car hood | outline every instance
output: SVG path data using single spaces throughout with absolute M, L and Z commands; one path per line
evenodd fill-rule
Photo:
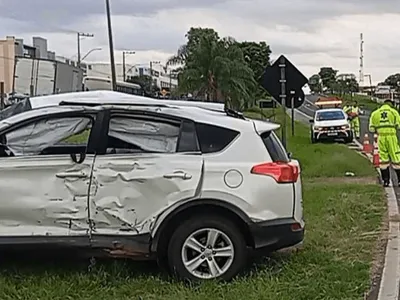
M 320 126 L 324 127 L 335 126 L 341 126 L 349 124 L 347 120 L 331 120 L 329 121 L 315 121 L 314 126 Z

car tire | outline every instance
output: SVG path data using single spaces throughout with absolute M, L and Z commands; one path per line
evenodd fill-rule
M 168 261 L 171 272 L 180 279 L 187 279 L 195 281 L 200 280 L 215 279 L 228 281 L 235 277 L 247 264 L 248 254 L 245 238 L 238 227 L 228 219 L 219 216 L 205 215 L 198 215 L 180 224 L 171 237 L 168 247 Z M 215 244 L 215 252 L 211 249 L 207 249 L 206 240 L 210 234 L 218 233 L 218 237 Z M 224 246 L 232 248 L 231 257 L 214 257 L 216 250 L 222 255 L 222 251 L 218 249 Z M 196 258 L 203 263 L 192 271 L 185 266 L 185 262 L 193 261 Z M 195 245 L 202 246 L 198 252 L 187 246 L 189 239 L 193 241 L 194 237 L 200 244 Z M 216 263 L 221 273 L 216 276 L 211 272 L 210 265 L 215 267 Z M 204 274 L 208 273 L 212 277 L 202 277 L 201 270 Z

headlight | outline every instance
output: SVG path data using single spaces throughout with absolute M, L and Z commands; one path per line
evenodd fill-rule
M 345 126 L 341 126 L 341 129 L 345 130 L 350 129 L 350 125 L 343 125 Z
M 312 128 L 316 131 L 318 131 L 322 129 L 322 127 L 316 126 L 315 126 Z

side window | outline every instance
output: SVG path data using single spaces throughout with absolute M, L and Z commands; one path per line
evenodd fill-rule
M 266 148 L 270 155 L 273 162 L 289 162 L 290 160 L 285 149 L 284 148 L 281 142 L 277 136 L 273 131 L 269 131 L 262 134 L 261 137 Z
M 69 118 L 55 118 L 43 119 L 15 129 L 0 136 L 0 156 L 21 156 L 38 155 L 65 154 L 76 153 L 85 151 L 92 124 L 92 119 L 83 117 L 73 117 Z
M 177 149 L 178 140 L 180 129 L 180 122 L 175 123 L 164 120 L 156 120 L 143 118 L 129 117 L 112 117 L 110 121 L 109 128 L 107 150 L 107 154 L 134 153 L 174 153 Z
M 228 144 L 232 142 L 239 134 L 239 132 L 225 128 L 217 126 L 199 123 L 197 123 L 196 126 L 197 135 L 199 140 L 200 146 L 202 153 L 209 153 L 218 152 L 222 150 L 228 146 Z

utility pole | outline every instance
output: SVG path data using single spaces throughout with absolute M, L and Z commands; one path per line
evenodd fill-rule
M 109 0 L 106 0 L 106 10 L 108 29 L 109 46 L 110 52 L 110 58 L 111 70 L 112 90 L 115 91 L 117 90 L 116 77 L 115 62 L 114 53 L 113 38 L 112 33 L 111 16 L 110 5 Z
M 123 63 L 123 80 L 125 83 L 126 79 L 126 65 L 125 56 L 128 54 L 135 54 L 135 51 L 123 51 L 122 55 Z
M 81 65 L 81 52 L 80 41 L 81 37 L 94 37 L 94 34 L 85 33 L 81 32 L 77 32 L 77 51 L 78 55 L 77 60 L 77 65 L 79 69 Z

